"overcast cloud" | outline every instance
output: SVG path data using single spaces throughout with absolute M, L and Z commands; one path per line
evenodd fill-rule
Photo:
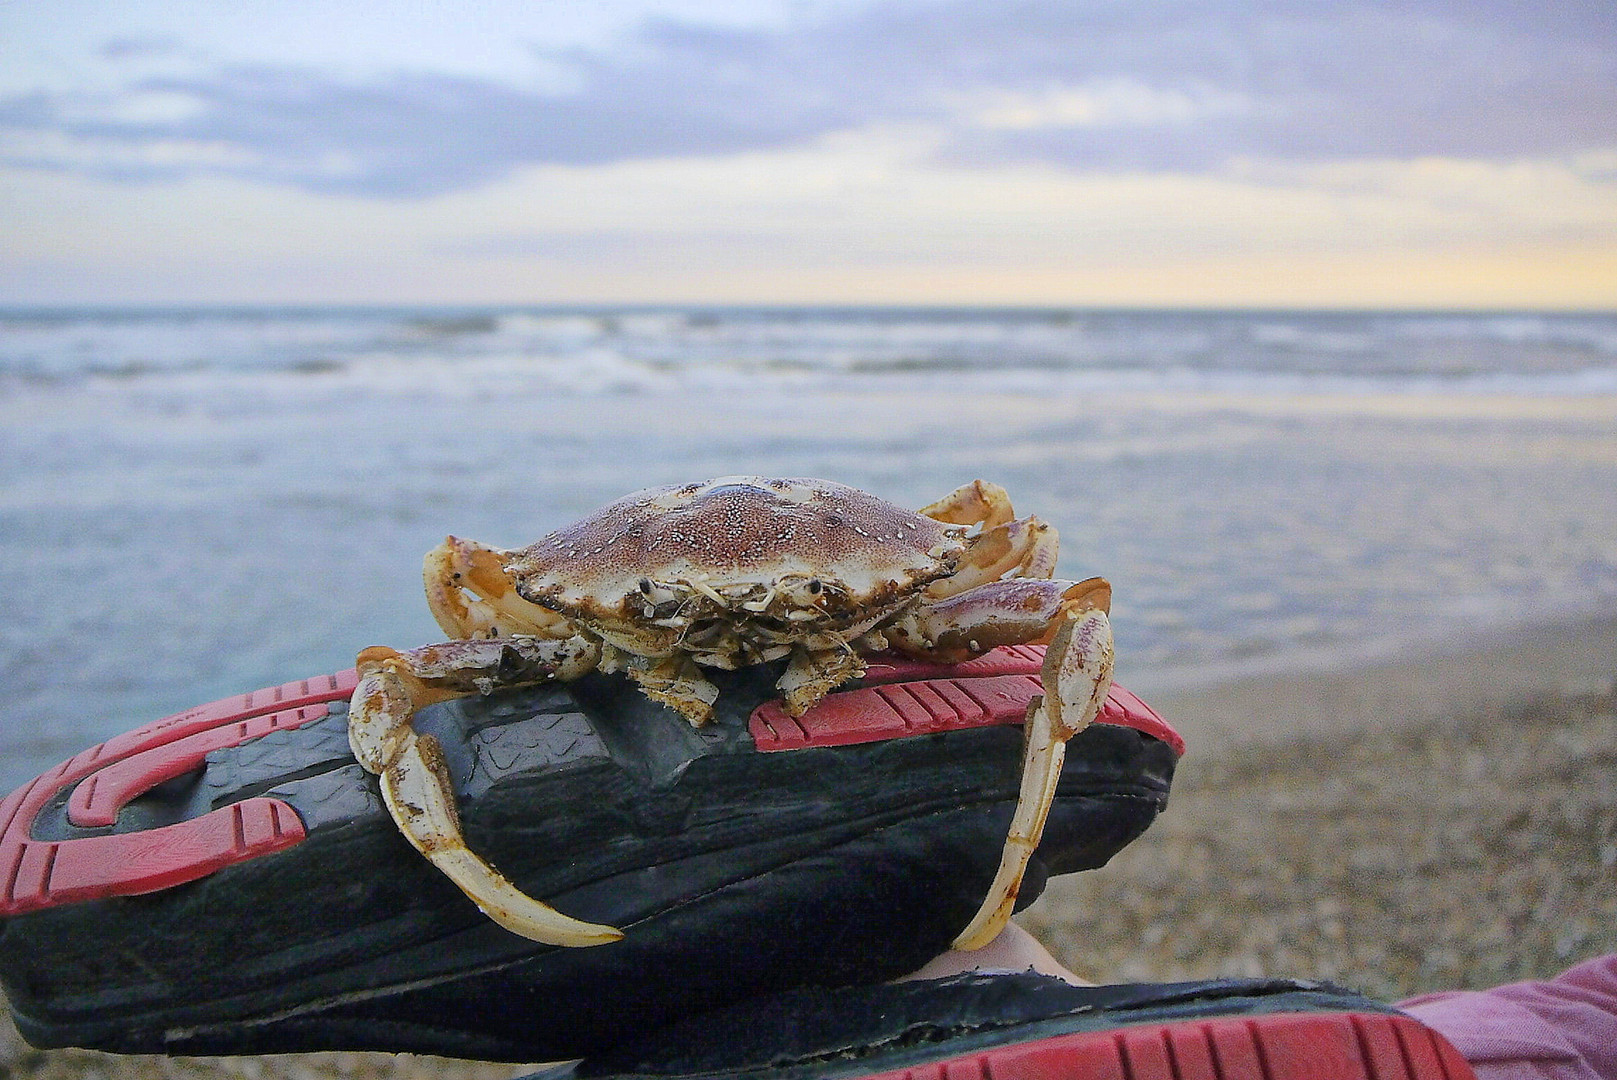
M 114 179 L 149 181 L 213 172 L 319 191 L 408 198 L 476 187 L 526 165 L 604 163 L 778 148 L 873 125 L 912 125 L 934 130 L 938 157 L 955 165 L 1040 162 L 1074 170 L 1214 171 L 1234 159 L 1293 162 L 1445 156 L 1498 160 L 1617 148 L 1617 7 L 1608 2 L 1407 4 L 1295 0 L 1274 4 L 1111 2 L 1107 0 L 955 0 L 943 3 L 876 3 L 788 29 L 734 29 L 663 20 L 645 24 L 610 52 L 535 52 L 532 78 L 524 85 L 453 73 L 412 70 L 361 79 L 307 65 L 239 64 L 199 59 L 183 40 L 105 42 L 103 61 L 117 75 L 105 90 L 33 91 L 0 100 L 0 161 Z

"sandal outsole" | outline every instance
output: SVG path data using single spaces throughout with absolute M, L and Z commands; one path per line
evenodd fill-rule
M 21 1031 L 34 1045 L 195 1054 L 377 1048 L 518 1061 L 577 1057 L 614 1044 L 625 1026 L 669 1020 L 678 1001 L 718 1004 L 806 983 L 851 984 L 900 975 L 943 949 L 976 907 L 995 867 L 1017 784 L 1020 732 L 1012 725 L 1036 686 L 1038 650 L 1026 648 L 948 669 L 876 664 L 867 683 L 831 697 L 823 707 L 870 723 L 808 715 L 795 728 L 769 719 L 775 671 L 755 668 L 728 675 L 716 723 L 698 732 L 618 679 L 605 676 L 438 705 L 417 715 L 416 726 L 439 736 L 455 779 L 468 842 L 523 888 L 571 915 L 624 927 L 624 943 L 571 951 L 537 945 L 498 929 L 405 843 L 346 745 L 348 672 L 192 709 L 82 753 L 0 805 L 0 866 L 9 871 L 0 934 L 0 975 Z M 1075 740 L 1046 836 L 1021 898 L 1036 897 L 1046 875 L 1097 866 L 1145 829 L 1163 806 L 1180 746 L 1160 717 L 1119 689 L 1099 723 Z
M 1391 1007 L 1329 984 L 1283 979 L 1221 979 L 1187 983 L 1073 987 L 1051 978 L 1029 974 L 970 974 L 941 980 L 832 991 L 799 990 L 686 1019 L 640 1035 L 595 1058 L 548 1069 L 526 1080 L 895 1080 L 1322 1080 L 1476 1080 L 1470 1066 L 1443 1036 Z

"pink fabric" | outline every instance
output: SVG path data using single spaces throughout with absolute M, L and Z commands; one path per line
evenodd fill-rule
M 1586 961 L 1550 980 L 1515 983 L 1484 991 L 1451 991 L 1424 995 L 1399 1003 L 1398 1007 L 1447 1037 L 1473 1068 L 1480 1080 L 1617 1080 L 1617 953 Z

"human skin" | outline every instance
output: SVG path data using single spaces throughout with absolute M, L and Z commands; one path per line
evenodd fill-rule
M 1059 978 L 1074 985 L 1096 985 L 1077 975 L 1059 963 L 1031 933 L 1012 922 L 989 944 L 973 951 L 953 950 L 941 954 L 916 971 L 896 981 L 935 979 L 973 971 L 988 973 L 1017 973 L 1030 971 Z

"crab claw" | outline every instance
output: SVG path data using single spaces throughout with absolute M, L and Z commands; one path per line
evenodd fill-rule
M 571 642 L 513 637 L 502 641 L 456 641 L 402 653 L 386 648 L 367 649 L 358 659 L 359 679 L 352 700 L 348 730 L 351 749 L 362 767 L 379 777 L 384 804 L 405 838 L 498 924 L 516 934 L 546 944 L 571 947 L 598 945 L 622 939 L 621 930 L 572 918 L 527 895 L 466 846 L 454 797 L 454 784 L 437 739 L 414 731 L 409 720 L 418 708 L 475 691 L 477 682 L 503 676 L 516 686 L 559 675 L 575 677 L 595 664 L 593 655 Z
M 1046 694 L 1030 702 L 1024 724 L 1023 772 L 1019 795 L 996 876 L 978 912 L 952 944 L 956 950 L 975 950 L 995 939 L 1009 921 L 1028 862 L 1039 843 L 1061 773 L 1067 740 L 1087 726 L 1101 709 L 1111 685 L 1114 654 L 1110 624 L 1105 611 L 1075 603 L 1063 612 L 1049 644 L 1040 676 Z
M 430 735 L 412 735 L 399 759 L 383 773 L 381 787 L 385 804 L 405 835 L 422 854 L 472 899 L 489 918 L 513 933 L 546 944 L 578 948 L 621 940 L 623 932 L 613 927 L 585 922 L 568 916 L 524 894 L 464 844 L 455 805 L 449 793 L 453 790 L 438 741 Z

